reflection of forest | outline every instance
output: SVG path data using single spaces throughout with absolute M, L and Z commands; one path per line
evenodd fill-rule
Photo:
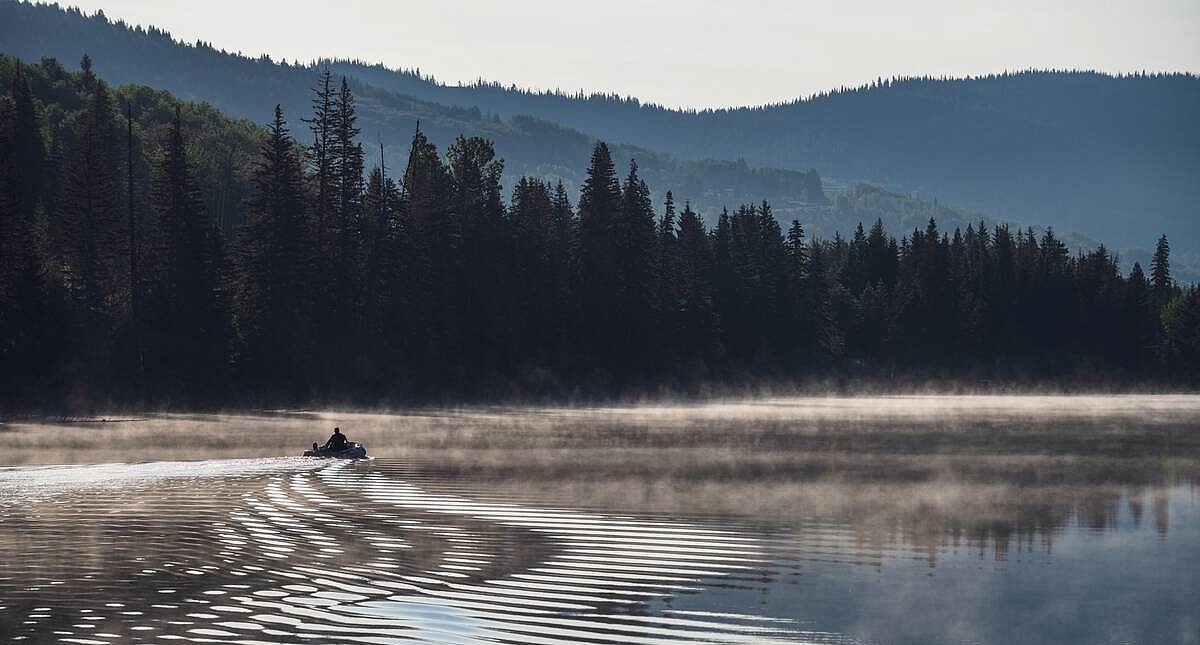
M 800 399 L 703 406 L 595 409 L 509 408 L 382 414 L 323 412 L 246 415 L 151 415 L 142 420 L 112 424 L 14 424 L 4 427 L 9 463 L 216 458 L 294 454 L 338 424 L 377 457 L 402 459 L 425 477 L 491 498 L 497 495 L 530 503 L 673 515 L 712 515 L 794 530 L 815 519 L 843 523 L 864 545 L 903 545 L 932 554 L 941 546 L 959 544 L 1003 558 L 1011 550 L 1049 549 L 1068 524 L 1107 532 L 1121 516 L 1137 527 L 1150 520 L 1162 537 L 1168 532 L 1168 487 L 1200 482 L 1200 399 L 1189 397 L 887 397 L 877 399 Z
M 914 420 L 899 424 L 884 420 L 692 420 L 588 424 L 579 420 L 538 424 L 534 433 L 492 432 L 461 428 L 453 435 L 471 438 L 457 443 L 442 435 L 408 444 L 428 475 L 524 499 L 652 513 L 722 515 L 795 531 L 814 518 L 847 524 L 865 549 L 901 544 L 934 558 L 939 546 L 962 546 L 1002 561 L 1010 551 L 1052 550 L 1056 536 L 1069 524 L 1100 532 L 1114 529 L 1123 512 L 1133 527 L 1141 527 L 1149 505 L 1155 529 L 1164 539 L 1168 530 L 1168 487 L 1196 482 L 1200 473 L 1200 436 L 1193 423 L 1177 418 L 1113 422 L 1103 418 L 1059 419 Z

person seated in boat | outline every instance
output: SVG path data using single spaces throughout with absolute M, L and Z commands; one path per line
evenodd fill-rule
M 333 433 L 324 446 L 324 448 L 339 451 L 343 450 L 348 446 L 348 442 L 344 434 L 342 434 L 339 427 L 335 427 Z

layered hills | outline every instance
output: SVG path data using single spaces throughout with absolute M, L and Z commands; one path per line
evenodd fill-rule
M 330 60 L 292 63 L 222 51 L 205 42 L 181 43 L 160 29 L 130 25 L 73 9 L 0 0 L 0 51 L 29 61 L 51 56 L 70 66 L 89 53 L 97 75 L 114 84 L 137 83 L 165 90 L 185 99 L 208 102 L 230 115 L 265 123 L 278 102 L 294 123 L 311 112 L 312 88 L 324 68 L 347 78 L 357 98 L 363 137 L 375 158 L 392 167 L 404 163 L 416 123 L 432 140 L 447 146 L 458 134 L 490 138 L 506 162 L 506 186 L 527 173 L 578 188 L 594 139 L 609 141 L 618 167 L 634 159 L 659 200 L 670 189 L 680 201 L 689 200 L 711 221 L 726 207 L 767 199 L 781 220 L 800 219 L 814 233 L 828 237 L 879 217 L 893 230 L 910 230 L 931 215 L 946 229 L 992 219 L 1074 232 L 1080 247 L 1103 241 L 1129 261 L 1142 260 L 1159 233 L 1169 235 L 1182 278 L 1200 256 L 1200 183 L 1200 121 L 1200 79 L 1187 73 L 1117 77 L 1087 72 L 1027 72 L 972 79 L 894 79 L 769 106 L 714 110 L 677 111 L 617 96 L 530 91 L 486 82 L 465 86 L 447 85 L 416 72 L 351 61 Z

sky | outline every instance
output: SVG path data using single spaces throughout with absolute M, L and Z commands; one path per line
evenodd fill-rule
M 358 59 L 395 68 L 417 69 L 447 85 L 483 79 L 526 88 L 615 93 L 673 107 L 707 108 L 767 104 L 896 76 L 968 76 L 1028 69 L 1094 69 L 1107 72 L 1174 71 L 1200 73 L 1200 0 L 1014 0 L 987 2 L 972 0 L 723 0 L 611 0 L 583 3 L 572 0 L 380 0 L 208 0 L 201 2 L 174 0 L 61 1 L 91 13 L 101 8 L 110 19 L 163 28 L 187 43 L 201 39 L 225 50 L 305 62 L 321 57 Z

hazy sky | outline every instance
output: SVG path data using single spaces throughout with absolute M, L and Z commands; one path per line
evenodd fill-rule
M 317 57 L 357 58 L 394 67 L 417 68 L 447 84 L 481 78 L 531 88 L 615 92 L 673 106 L 710 107 L 763 104 L 896 75 L 962 76 L 1031 68 L 1072 68 L 1111 71 L 1200 71 L 1200 0 L 1014 0 L 987 2 L 968 0 L 723 0 L 607 0 L 584 3 L 567 0 L 440 0 L 433 2 L 346 0 L 205 0 L 108 0 L 74 2 L 89 13 L 102 8 L 110 19 L 162 27 L 186 42 L 202 39 L 226 50 L 306 62 Z

